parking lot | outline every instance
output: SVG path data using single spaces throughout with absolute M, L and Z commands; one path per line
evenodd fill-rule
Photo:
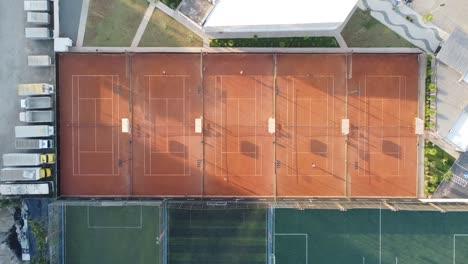
M 19 125 L 25 125 L 19 122 L 20 102 L 20 98 L 17 91 L 17 85 L 21 83 L 35 83 L 42 82 L 54 84 L 55 67 L 29 67 L 27 64 L 27 55 L 48 55 L 53 56 L 53 40 L 32 40 L 24 38 L 24 31 L 27 26 L 35 26 L 26 24 L 26 13 L 23 9 L 23 1 L 6 0 L 8 1 L 0 1 L 0 16 L 3 20 L 0 24 L 0 36 L 1 34 L 0 48 L 2 51 L 0 54 L 0 60 L 4 64 L 0 69 L 0 98 L 3 98 L 0 108 L 0 121 L 2 125 L 0 132 L 0 141 L 1 147 L 0 154 L 15 152 L 15 141 L 14 126 Z

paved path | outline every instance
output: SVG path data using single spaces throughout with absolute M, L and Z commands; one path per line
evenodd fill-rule
M 412 3 L 411 8 L 423 15 L 428 14 L 428 13 L 433 14 L 433 18 L 432 23 L 436 25 L 444 30 L 449 33 L 453 31 L 457 27 L 462 29 L 466 33 L 468 33 L 468 21 L 467 17 L 468 11 L 468 5 L 466 0 L 417 0 Z
M 156 8 L 156 4 L 153 2 L 151 2 L 148 7 L 144 15 L 136 33 L 133 40 L 131 44 L 131 47 L 137 47 L 144 33 L 149 21 L 150 20 L 155 8 Z
M 392 30 L 413 44 L 429 53 L 434 53 L 440 43 L 447 35 L 444 31 L 431 24 L 427 24 L 423 23 L 422 18 L 418 13 L 404 5 L 400 5 L 396 7 L 393 6 L 390 0 L 361 0 L 358 5 L 362 8 L 371 10 L 371 15 Z M 407 17 L 413 18 L 413 22 L 410 22 Z
M 83 0 L 81 12 L 80 21 L 78 32 L 77 40 L 76 42 L 76 46 L 80 47 L 83 46 L 83 42 L 85 33 L 87 19 L 89 7 L 89 1 L 91 0 Z
M 348 48 L 348 47 L 344 39 L 341 35 L 342 34 L 335 34 L 334 36 L 338 43 L 341 48 Z

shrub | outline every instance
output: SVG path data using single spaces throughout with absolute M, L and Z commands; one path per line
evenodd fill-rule
M 253 38 L 247 39 L 243 38 L 235 39 L 215 39 L 211 40 L 210 45 L 212 47 L 339 47 L 338 43 L 334 37 L 295 37 L 273 38 L 259 38 L 255 36 Z
M 427 13 L 429 14 L 424 15 L 423 20 L 426 24 L 427 23 L 433 20 L 434 17 L 433 16 L 431 13 Z
M 428 90 L 432 92 L 436 91 L 437 88 L 435 84 L 432 83 L 427 86 Z
M 427 71 L 427 75 L 428 77 L 432 77 L 434 74 L 434 69 L 430 68 L 432 69 L 428 69 Z
M 425 154 L 433 156 L 436 156 L 437 154 L 437 149 L 435 148 L 430 148 L 426 147 L 425 152 Z M 428 164 L 430 164 L 429 162 Z
M 451 170 L 447 171 L 442 177 L 442 180 L 445 181 L 449 181 L 451 180 L 453 176 L 453 172 Z
M 451 180 L 453 174 L 451 168 L 455 160 L 454 158 L 431 142 L 426 141 L 425 146 L 424 169 L 425 167 L 425 191 L 428 196 L 434 193 L 441 182 Z
M 426 109 L 426 114 L 430 116 L 432 116 L 436 115 L 437 111 L 436 113 L 436 110 L 432 109 L 428 109 L 427 111 Z

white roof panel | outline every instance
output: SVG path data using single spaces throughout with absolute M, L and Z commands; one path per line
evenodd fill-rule
M 463 111 L 448 135 L 447 138 L 459 148 L 463 151 L 466 151 L 468 148 L 468 112 L 464 111 Z
M 286 1 L 280 0 L 219 0 L 215 7 L 209 16 L 204 26 L 208 28 L 236 27 L 240 28 L 250 26 L 283 26 L 287 25 L 292 26 L 309 25 L 326 25 L 326 29 L 333 29 L 343 23 L 356 4 L 358 0 L 290 0 Z

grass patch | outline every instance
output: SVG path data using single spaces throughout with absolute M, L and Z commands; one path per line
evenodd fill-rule
M 176 9 L 182 0 L 161 0 L 162 4 L 163 3 L 172 9 Z
M 266 209 L 215 209 L 197 210 L 169 209 L 169 263 L 177 264 L 206 263 L 229 264 L 239 263 L 260 264 L 264 264 L 267 258 L 266 247 Z
M 352 16 L 341 33 L 342 36 L 349 47 L 416 47 L 371 16 L 369 11 L 363 11 L 357 8 L 355 12 Z
M 447 181 L 451 179 L 452 175 L 451 170 L 450 170 L 456 159 L 454 158 L 437 146 L 431 142 L 427 141 L 425 143 L 425 156 L 424 160 L 425 166 L 425 191 L 426 195 L 432 195 L 442 181 Z
M 334 37 L 298 37 L 276 38 L 259 38 L 255 37 L 250 39 L 243 38 L 233 39 L 214 39 L 210 41 L 210 46 L 213 47 L 279 47 L 284 48 L 307 47 L 339 47 L 338 43 Z
M 90 3 L 83 45 L 86 46 L 125 47 L 129 47 L 135 35 L 141 21 L 148 6 L 147 0 L 90 0 Z
M 160 10 L 156 8 L 150 20 L 139 44 L 142 47 L 199 47 L 203 46 L 203 40 L 196 34 Z

